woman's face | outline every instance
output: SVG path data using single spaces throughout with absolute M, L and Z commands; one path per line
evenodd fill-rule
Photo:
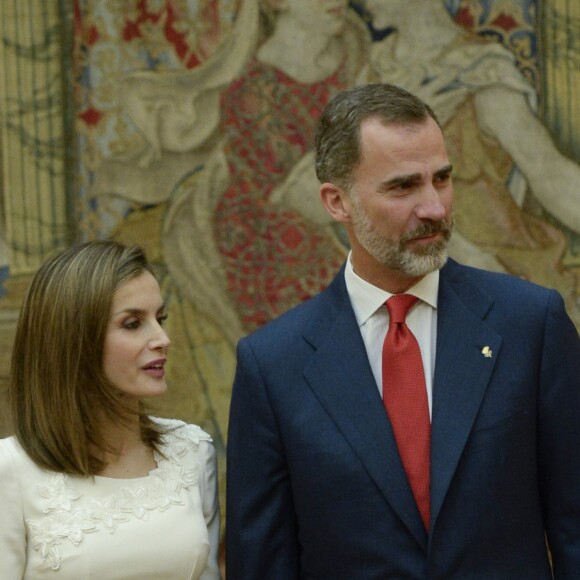
M 170 341 L 162 326 L 165 319 L 164 306 L 159 286 L 153 275 L 147 271 L 121 285 L 114 294 L 109 322 L 104 345 L 103 369 L 110 382 L 124 393 L 137 399 L 161 395 L 166 392 L 165 370 L 166 356 Z

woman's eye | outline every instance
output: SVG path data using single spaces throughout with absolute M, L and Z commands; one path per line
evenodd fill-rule
M 164 315 L 158 316 L 157 320 L 159 325 L 162 326 L 163 326 L 166 321 L 169 315 L 165 314 Z
M 134 319 L 127 321 L 123 323 L 123 327 L 126 329 L 130 330 L 134 330 L 138 328 L 140 324 L 138 320 Z

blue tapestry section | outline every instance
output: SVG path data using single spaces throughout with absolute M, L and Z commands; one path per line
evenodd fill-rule
M 6 296 L 6 289 L 4 288 L 4 284 L 7 280 L 9 276 L 9 268 L 6 264 L 6 266 L 0 266 L 0 298 Z

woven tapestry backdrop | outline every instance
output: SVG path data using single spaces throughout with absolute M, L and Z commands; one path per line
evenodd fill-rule
M 62 0 L 50 15 L 44 2 L 3 3 L 2 82 L 0 86 L 3 149 L 0 277 L 13 309 L 21 287 L 16 282 L 31 273 L 48 253 L 73 241 L 109 237 L 144 246 L 158 268 L 169 313 L 168 329 L 173 341 L 167 378 L 171 388 L 158 413 L 198 423 L 213 435 L 219 451 L 222 486 L 229 402 L 236 339 L 325 288 L 349 252 L 344 232 L 332 223 L 319 205 L 312 161 L 313 130 L 322 107 L 337 91 L 361 82 L 390 81 L 416 92 L 434 107 L 444 126 L 454 168 L 456 228 L 451 254 L 465 263 L 511 273 L 560 290 L 579 328 L 578 275 L 580 268 L 580 153 L 578 148 L 580 7 L 558 0 L 541 9 L 535 0 L 298 0 L 279 10 L 271 0 Z M 27 115 L 43 106 L 52 122 L 50 135 L 38 121 L 26 123 Z M 43 172 L 51 177 L 49 189 L 41 188 Z M 56 89 L 51 100 L 39 87 Z M 51 156 L 39 156 L 44 141 Z M 29 19 L 44 30 L 24 26 Z

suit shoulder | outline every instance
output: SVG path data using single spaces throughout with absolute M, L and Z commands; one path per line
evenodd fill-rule
M 444 270 L 446 278 L 450 281 L 466 285 L 471 285 L 488 294 L 508 301 L 513 298 L 521 299 L 525 297 L 532 299 L 547 300 L 551 294 L 557 293 L 554 290 L 510 274 L 488 271 L 450 261 Z
M 559 320 L 568 318 L 563 298 L 557 291 L 511 275 L 486 271 L 458 264 L 450 260 L 441 272 L 439 298 L 444 304 L 450 296 L 455 294 L 471 311 L 488 320 L 501 320 L 503 324 L 529 328 L 533 326 L 541 329 L 554 316 Z
M 259 349 L 262 347 L 272 350 L 277 344 L 281 344 L 281 340 L 286 343 L 303 334 L 304 329 L 316 311 L 320 296 L 316 296 L 292 308 L 240 340 L 240 343 L 251 343 L 253 347 Z
M 285 343 L 294 338 L 302 335 L 306 327 L 319 318 L 326 319 L 332 319 L 347 297 L 342 270 L 325 290 L 302 303 L 295 306 L 242 339 L 256 345 L 272 346 L 272 341 L 280 341 L 281 337 L 286 337 Z

